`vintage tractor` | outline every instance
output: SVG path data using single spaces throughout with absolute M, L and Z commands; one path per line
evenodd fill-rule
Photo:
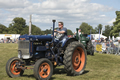
M 55 19 L 54 21 L 53 19 L 53 36 L 49 35 L 23 35 L 19 37 L 18 48 L 18 57 L 14 57 L 8 60 L 8 61 L 6 64 L 6 71 L 8 75 L 9 76 L 13 78 L 13 77 L 17 77 L 21 76 L 24 72 L 25 69 L 33 69 L 34 71 L 34 75 L 36 79 L 41 80 L 49 80 L 51 77 L 53 73 L 54 68 L 59 65 L 64 65 L 64 67 L 66 71 L 67 75 L 73 76 L 82 74 L 83 73 L 86 66 L 87 56 L 86 50 L 84 46 L 77 40 L 79 39 L 73 38 L 67 38 L 67 37 L 62 40 L 56 39 L 54 36 Z M 33 66 L 33 68 L 32 68 L 28 66 Z
M 93 56 L 94 54 L 94 47 L 90 39 L 90 36 L 89 38 L 87 34 L 80 34 L 79 36 L 78 32 L 79 28 L 76 28 L 76 32 L 77 32 L 75 37 L 79 42 L 83 44 L 87 52 L 87 54 L 89 54 Z

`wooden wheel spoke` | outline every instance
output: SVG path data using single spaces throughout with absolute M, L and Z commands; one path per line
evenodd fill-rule
M 42 71 L 42 72 L 39 73 L 42 75 L 46 74 Z
M 43 66 L 41 66 L 41 71 L 43 68 Z
M 14 68 L 12 66 L 11 71 L 14 71 Z
M 12 71 L 15 71 L 15 63 L 12 67 Z
M 41 64 L 39 68 L 39 75 L 43 78 L 47 78 L 49 75 L 50 71 L 50 67 L 48 63 L 45 62 Z

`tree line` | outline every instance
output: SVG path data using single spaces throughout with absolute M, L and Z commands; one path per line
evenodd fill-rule
M 29 27 L 30 26 L 26 25 L 26 20 L 24 18 L 20 17 L 17 17 L 13 19 L 12 22 L 13 23 L 10 23 L 8 27 L 4 26 L 6 25 L 0 24 L 0 34 L 22 34 L 20 35 L 28 34 Z M 116 11 L 116 17 L 117 15 L 116 20 L 117 21 L 113 22 L 113 26 L 107 25 L 104 26 L 105 28 L 104 32 L 103 30 L 103 35 L 104 35 L 108 37 L 109 36 L 115 36 L 115 37 L 119 36 L 120 28 L 120 11 Z M 79 27 L 84 34 L 91 34 L 89 33 L 93 34 L 97 34 L 102 32 L 101 31 L 103 27 L 103 25 L 102 24 L 98 24 L 95 28 L 94 30 L 93 27 L 87 23 L 86 22 L 82 22 L 82 23 Z M 47 29 L 43 31 L 44 30 L 42 30 L 37 26 L 33 24 L 31 25 L 32 29 L 31 31 L 32 35 L 38 35 L 51 34 L 52 30 L 51 29 Z M 69 28 L 67 31 L 68 35 L 73 35 L 73 33 Z
M 28 33 L 29 29 L 29 27 L 30 26 L 26 25 L 26 20 L 21 17 L 17 17 L 13 19 L 12 22 L 13 23 L 10 23 L 8 27 L 4 26 L 6 25 L 0 24 L 0 34 L 19 34 L 23 35 L 26 34 L 30 34 Z M 38 35 L 51 34 L 52 32 L 52 30 L 51 29 L 47 29 L 43 31 L 37 26 L 33 24 L 31 26 L 31 34 L 34 35 Z M 67 31 L 68 35 L 73 35 L 72 31 L 68 29 Z

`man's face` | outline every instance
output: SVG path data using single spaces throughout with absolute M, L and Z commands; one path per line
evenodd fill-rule
M 79 29 L 79 33 L 81 30 L 82 29 Z
M 58 23 L 59 28 L 62 28 L 64 26 L 60 23 Z

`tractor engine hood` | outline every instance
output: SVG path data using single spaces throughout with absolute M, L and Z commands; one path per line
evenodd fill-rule
M 50 35 L 28 35 L 24 34 L 26 35 L 21 35 L 19 38 L 19 40 L 24 40 L 37 41 L 51 41 L 52 40 L 52 36 Z

